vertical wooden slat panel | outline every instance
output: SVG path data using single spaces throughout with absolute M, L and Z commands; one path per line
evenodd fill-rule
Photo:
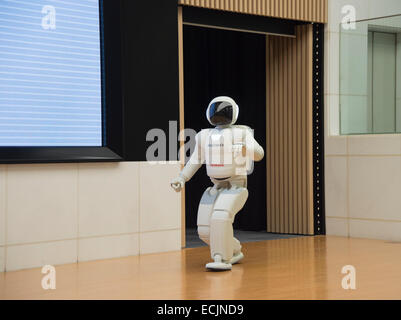
M 297 224 L 297 230 L 302 231 L 302 217 L 300 213 L 302 212 L 302 185 L 301 164 L 301 139 L 302 121 L 301 112 L 302 104 L 301 93 L 302 75 L 301 71 L 302 59 L 302 35 L 301 28 L 298 28 L 297 40 L 297 57 L 296 55 L 297 63 L 297 124 L 297 173 L 296 171 L 297 177 L 297 217 L 298 215 Z
M 306 174 L 306 170 L 307 166 L 306 161 L 307 156 L 306 141 L 306 121 L 307 113 L 306 106 L 307 92 L 306 77 L 307 73 L 306 66 L 306 56 L 307 44 L 306 39 L 305 28 L 303 25 L 302 30 L 302 62 L 302 90 L 301 88 L 302 95 L 302 131 L 301 136 L 302 142 L 301 146 L 302 154 L 302 229 L 304 234 L 306 234 L 307 218 L 307 197 Z
M 276 0 L 271 0 L 271 16 L 277 17 L 275 16 L 277 16 L 276 13 Z
M 292 172 L 291 174 L 293 179 L 292 192 L 293 195 L 292 200 L 292 205 L 293 211 L 292 215 L 293 219 L 292 224 L 292 229 L 294 233 L 298 230 L 297 225 L 297 211 L 298 213 L 297 202 L 298 191 L 297 184 L 297 162 L 298 164 L 297 155 L 297 126 L 298 122 L 297 117 L 297 59 L 296 61 L 297 53 L 297 41 L 292 41 L 291 59 L 292 63 L 292 92 L 290 92 L 292 103 L 292 140 L 292 162 Z
M 283 129 L 284 133 L 283 138 L 283 162 L 284 172 L 283 176 L 284 186 L 284 206 L 283 210 L 284 214 L 283 225 L 284 225 L 283 232 L 288 233 L 288 220 L 289 211 L 288 209 L 290 200 L 288 190 L 289 181 L 288 176 L 289 169 L 288 162 L 288 133 L 289 129 L 288 118 L 288 66 L 289 68 L 288 59 L 288 53 L 289 43 L 288 38 L 283 38 L 284 45 L 283 48 L 283 55 L 284 61 L 283 72 L 282 76 L 284 81 L 283 82 L 285 89 L 283 105 Z
M 292 108 L 292 74 L 292 43 L 291 39 L 288 39 L 288 49 L 287 61 L 288 65 L 287 72 L 288 84 L 287 82 L 288 90 L 288 106 L 287 111 L 288 133 L 288 143 L 287 147 L 288 157 L 288 185 L 287 189 L 288 195 L 288 224 L 287 233 L 293 233 L 293 190 L 292 192 L 293 178 L 292 174 L 293 168 L 292 159 L 293 155 L 292 150 L 293 140 L 292 135 L 293 131 Z
M 269 97 L 268 102 L 270 104 L 267 108 L 267 115 L 270 119 L 269 123 L 270 127 L 269 129 L 270 137 L 270 142 L 271 146 L 270 151 L 272 156 L 269 156 L 270 169 L 270 173 L 269 177 L 267 181 L 272 181 L 272 185 L 275 181 L 274 170 L 274 161 L 275 159 L 273 155 L 274 149 L 274 92 L 274 77 L 273 54 L 273 39 L 269 35 L 267 38 L 269 50 L 267 52 L 268 58 L 267 72 L 267 76 L 269 79 L 269 86 L 266 91 L 266 93 Z M 270 205 L 270 210 L 268 215 L 268 219 L 270 223 L 267 230 L 274 230 L 274 202 L 275 204 L 274 190 L 270 184 L 268 188 L 270 191 L 271 202 Z
M 293 53 L 292 51 L 293 67 L 293 103 L 294 116 L 293 123 L 294 132 L 293 149 L 293 171 L 294 183 L 293 190 L 294 196 L 293 200 L 294 212 L 293 216 L 294 218 L 293 224 L 294 232 L 299 230 L 298 227 L 298 210 L 299 212 L 298 203 L 298 196 L 299 198 L 298 189 L 298 172 L 297 168 L 299 163 L 298 160 L 299 153 L 298 152 L 298 146 L 297 142 L 298 136 L 298 129 L 299 125 L 298 116 L 298 67 L 297 69 L 298 64 L 297 60 L 298 54 L 298 49 L 297 40 L 293 45 Z M 298 29 L 296 32 L 298 38 Z
M 298 128 L 297 146 L 298 152 L 298 166 L 297 170 L 298 184 L 298 196 L 297 200 L 299 217 L 298 218 L 298 229 L 302 230 L 302 183 L 303 182 L 302 177 L 302 127 L 303 129 L 302 122 L 302 80 L 303 82 L 302 73 L 302 27 L 299 27 L 299 41 L 297 44 L 297 55 L 298 53 L 297 59 L 299 64 L 297 65 L 298 95 L 297 106 Z
M 289 19 L 294 19 L 293 12 L 294 7 L 293 4 L 294 0 L 289 0 L 289 5 L 288 3 L 289 9 L 288 8 L 289 14 Z
M 290 0 L 285 0 L 284 6 L 285 4 L 283 15 L 284 17 L 288 17 L 289 19 L 290 15 Z
M 305 5 L 299 5 L 301 4 L 299 3 L 303 3 L 305 4 L 305 0 L 298 0 L 298 6 L 299 14 L 297 19 L 302 20 L 302 19 L 304 16 L 304 9 Z
M 300 120 L 299 125 L 299 138 L 298 142 L 299 154 L 299 161 L 300 167 L 298 168 L 299 186 L 299 198 L 298 200 L 300 216 L 299 219 L 299 226 L 303 233 L 303 201 L 304 197 L 303 192 L 304 192 L 303 183 L 304 182 L 303 175 L 303 127 L 304 129 L 303 120 L 303 94 L 304 86 L 303 88 L 304 83 L 303 78 L 304 73 L 303 68 L 303 40 L 304 42 L 303 35 L 304 37 L 303 30 L 303 26 L 300 29 L 300 41 L 298 46 L 299 50 L 298 55 L 299 64 L 298 68 L 299 68 L 298 74 L 299 84 L 299 99 L 298 112 Z
M 292 233 L 292 220 L 293 222 L 292 213 L 293 215 L 292 202 L 293 197 L 292 188 L 292 181 L 293 183 L 292 174 L 292 134 L 293 130 L 292 125 L 292 56 L 292 39 L 287 39 L 288 52 L 287 59 L 288 68 L 287 69 L 287 86 L 288 94 L 287 92 L 288 100 L 287 112 L 288 134 L 288 142 L 287 147 L 288 161 L 287 159 L 288 167 L 287 169 L 288 173 L 288 184 L 287 188 L 288 196 L 288 223 L 287 233 Z
M 302 164 L 303 190 L 303 226 L 303 232 L 307 235 L 307 202 L 308 198 L 307 189 L 307 160 L 308 156 L 307 143 L 307 116 L 308 112 L 307 107 L 307 101 L 308 93 L 307 91 L 310 86 L 307 85 L 307 72 L 308 74 L 307 65 L 307 37 L 306 28 L 304 25 L 303 30 L 303 40 L 302 44 L 303 48 L 303 56 L 302 60 L 304 61 L 303 66 L 303 103 L 302 114 L 303 118 L 302 122 L 303 126 L 302 135 L 302 149 L 303 153 L 302 160 L 303 160 Z
M 307 61 L 308 65 L 307 70 L 307 83 L 309 86 L 307 91 L 308 95 L 307 102 L 307 112 L 308 110 L 307 119 L 307 147 L 308 153 L 307 166 L 308 164 L 307 173 L 307 180 L 308 188 L 307 192 L 308 196 L 308 209 L 307 207 L 308 212 L 307 217 L 308 221 L 307 232 L 310 233 L 314 230 L 313 207 L 313 164 L 313 99 L 313 86 L 317 84 L 313 84 L 313 37 L 314 37 L 312 25 L 307 25 L 307 36 L 308 40 L 307 49 Z
M 327 0 L 179 0 L 179 4 L 206 8 L 251 14 L 262 15 L 289 19 L 325 23 L 327 22 Z
M 290 15 L 291 11 L 291 0 L 285 0 L 285 4 L 284 17 L 290 19 L 291 13 Z
M 267 56 L 266 60 L 267 79 L 266 83 L 267 91 L 267 136 L 267 145 L 268 209 L 268 231 L 284 233 L 313 234 L 313 196 L 312 111 L 312 83 L 313 29 L 312 25 L 297 26 L 296 39 L 273 36 L 268 37 L 266 47 Z
M 273 154 L 274 150 L 274 145 L 273 134 L 274 130 L 273 125 L 274 118 L 273 109 L 274 100 L 273 99 L 273 71 L 272 64 L 273 54 L 272 49 L 273 45 L 273 41 L 270 36 L 266 37 L 267 44 L 266 59 L 267 63 L 266 68 L 266 75 L 268 80 L 266 84 L 266 95 L 268 96 L 267 103 L 267 108 L 266 115 L 269 120 L 266 124 L 270 127 L 265 129 L 269 130 L 268 131 L 268 135 L 270 146 L 269 150 L 271 155 Z M 273 217 L 274 213 L 273 209 L 274 205 L 274 200 L 273 189 L 271 185 L 267 184 L 267 189 L 269 193 L 270 197 L 270 203 L 268 203 L 268 208 L 269 208 L 267 220 L 268 220 L 267 230 L 273 230 Z M 269 172 L 267 181 L 274 181 L 274 174 L 273 170 L 274 164 L 274 157 L 270 156 L 266 158 L 269 165 Z
M 273 156 L 275 153 L 275 142 L 274 137 L 275 129 L 274 125 L 275 121 L 274 104 L 274 64 L 273 60 L 274 56 L 273 46 L 274 48 L 273 40 L 269 41 L 270 37 L 268 38 L 269 44 L 269 62 L 268 69 L 270 81 L 269 82 L 270 86 L 266 92 L 269 96 L 269 100 L 270 105 L 268 109 L 270 113 L 270 134 L 271 152 L 271 156 L 269 157 L 271 165 L 270 172 L 270 176 L 267 181 L 271 180 L 271 185 L 269 186 L 271 198 L 270 212 L 269 216 L 270 220 L 270 225 L 268 230 L 275 230 L 275 188 L 272 187 L 275 182 L 275 170 L 274 172 L 275 164 L 275 157 Z
M 290 172 L 291 181 L 290 192 L 291 205 L 290 226 L 290 233 L 295 233 L 296 213 L 296 205 L 294 200 L 296 196 L 297 189 L 296 188 L 296 178 L 295 174 L 296 170 L 296 145 L 295 141 L 296 127 L 296 116 L 295 112 L 296 100 L 296 63 L 295 59 L 296 55 L 296 47 L 294 41 L 290 41 L 291 45 L 290 56 L 290 67 L 291 73 L 290 80 L 289 94 L 291 98 L 291 115 L 290 130 L 291 134 L 290 151 L 290 161 L 291 165 Z
M 269 91 L 271 84 L 270 59 L 271 55 L 270 54 L 270 44 L 269 37 L 270 36 L 266 35 L 266 40 L 265 44 L 266 48 L 266 92 L 266 139 L 267 143 L 266 150 L 270 155 L 272 151 L 271 134 L 271 95 Z M 267 184 L 267 202 L 266 206 L 269 213 L 273 212 L 272 211 L 272 203 L 271 188 L 269 184 Z M 267 169 L 266 176 L 266 181 L 271 180 L 272 173 L 271 169 L 272 167 L 271 158 L 266 156 L 266 165 Z M 271 225 L 271 215 L 272 214 L 268 214 L 267 219 L 267 230 L 269 230 Z
M 274 68 L 275 72 L 274 77 L 274 114 L 275 118 L 274 131 L 275 149 L 274 153 L 275 161 L 275 165 L 274 169 L 275 173 L 275 180 L 276 186 L 274 191 L 275 193 L 275 203 L 276 205 L 274 209 L 275 211 L 275 219 L 274 224 L 276 230 L 279 230 L 279 213 L 280 208 L 279 187 L 279 181 L 280 177 L 279 164 L 279 125 L 278 127 L 279 121 L 279 107 L 278 109 L 279 101 L 278 81 L 279 79 L 279 69 L 278 62 L 279 64 L 278 53 L 278 45 L 277 38 L 275 38 L 275 44 L 273 48 L 274 52 Z
M 276 53 L 275 53 L 277 61 L 278 68 L 277 73 L 276 85 L 277 89 L 277 101 L 276 110 L 277 114 L 276 133 L 277 137 L 276 140 L 277 141 L 276 150 L 278 156 L 277 159 L 277 165 L 275 169 L 278 171 L 277 192 L 277 209 L 278 213 L 277 220 L 277 230 L 281 233 L 281 225 L 282 203 L 281 195 L 282 183 L 282 162 L 281 155 L 282 157 L 281 148 L 282 142 L 281 127 L 282 129 L 281 119 L 282 115 L 281 110 L 281 90 L 282 86 L 280 82 L 281 78 L 281 69 L 282 71 L 281 61 L 282 55 L 280 55 L 281 51 L 281 39 L 280 36 L 277 40 Z
M 308 0 L 300 0 L 300 4 L 301 3 L 303 4 L 298 6 L 300 6 L 300 15 L 299 19 L 301 20 L 305 18 L 305 14 L 306 10 L 305 10 L 307 3 L 306 1 Z
M 272 166 L 272 183 L 276 184 L 277 178 L 277 173 L 275 169 L 276 167 L 276 159 L 277 155 L 276 150 L 276 130 L 275 126 L 276 120 L 276 101 L 277 97 L 275 84 L 276 78 L 276 71 L 275 52 L 274 47 L 275 49 L 275 38 L 271 37 L 271 44 L 270 49 L 271 57 L 270 61 L 271 79 L 271 86 L 269 91 L 267 92 L 271 94 L 271 102 L 272 104 L 271 109 L 272 113 L 271 115 L 272 123 L 271 121 L 272 131 L 272 146 L 273 152 L 271 156 Z M 276 197 L 276 189 L 271 185 L 273 199 L 272 204 L 273 205 L 272 210 L 272 230 L 276 230 L 276 210 L 277 206 Z
M 280 12 L 281 6 L 281 1 L 279 0 L 275 0 L 275 15 L 276 17 L 280 17 L 281 18 Z
M 284 233 L 285 207 L 285 152 L 285 115 L 284 111 L 285 105 L 285 97 L 286 85 L 284 76 L 285 68 L 285 58 L 284 54 L 285 46 L 285 38 L 280 36 L 280 60 L 281 64 L 280 69 L 280 105 L 279 109 L 280 113 L 280 203 L 281 207 L 280 214 L 280 232 Z

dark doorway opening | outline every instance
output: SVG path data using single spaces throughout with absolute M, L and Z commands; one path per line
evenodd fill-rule
M 210 100 L 217 96 L 230 96 L 236 101 L 240 108 L 237 124 L 246 125 L 254 129 L 256 139 L 265 149 L 266 143 L 266 35 L 260 34 L 225 30 L 185 25 L 183 34 L 184 52 L 184 71 L 185 127 L 194 129 L 198 132 L 202 129 L 211 127 L 206 118 L 205 112 Z M 266 158 L 255 164 L 253 174 L 248 177 L 249 198 L 243 209 L 237 214 L 234 224 L 235 229 L 245 231 L 266 231 L 267 216 L 266 195 Z M 186 186 L 186 202 L 186 229 L 195 229 L 199 202 L 202 195 L 206 188 L 212 185 L 204 165 Z

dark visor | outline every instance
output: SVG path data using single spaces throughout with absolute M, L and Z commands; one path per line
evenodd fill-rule
M 224 102 L 219 102 L 213 103 L 210 107 L 209 113 L 209 117 L 211 124 L 218 126 L 221 125 L 227 125 L 232 123 L 233 117 L 233 107 L 229 102 L 223 101 Z

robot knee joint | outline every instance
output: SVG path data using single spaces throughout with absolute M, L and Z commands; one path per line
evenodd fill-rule
M 231 221 L 232 219 L 232 214 L 226 211 L 214 211 L 212 216 L 212 220 L 227 220 Z
M 198 226 L 198 234 L 200 239 L 205 242 L 208 243 L 210 238 L 210 228 L 207 226 Z

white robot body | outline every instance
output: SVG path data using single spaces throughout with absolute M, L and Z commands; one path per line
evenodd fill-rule
M 206 268 L 214 270 L 230 270 L 233 264 L 239 262 L 243 257 L 240 243 L 233 235 L 233 229 L 232 225 L 236 214 L 242 209 L 248 197 L 247 182 L 247 176 L 253 168 L 253 161 L 260 161 L 264 155 L 263 148 L 255 141 L 251 129 L 245 126 L 234 126 L 238 116 L 239 108 L 231 98 L 225 97 L 218 97 L 211 102 L 207 110 L 207 118 L 212 125 L 216 125 L 215 129 L 205 129 L 197 134 L 195 150 L 179 177 L 172 182 L 172 187 L 177 191 L 181 190 L 185 182 L 190 180 L 203 163 L 206 163 L 207 173 L 214 185 L 205 191 L 200 202 L 197 221 L 199 237 L 210 246 L 211 255 L 213 262 L 207 264 Z
M 251 168 L 252 161 L 248 161 L 250 160 L 243 151 L 246 144 L 246 134 L 252 134 L 249 128 L 245 127 L 234 127 L 220 128 L 202 130 L 200 139 L 201 151 L 204 155 L 208 177 L 219 179 L 240 175 L 244 176 Z

